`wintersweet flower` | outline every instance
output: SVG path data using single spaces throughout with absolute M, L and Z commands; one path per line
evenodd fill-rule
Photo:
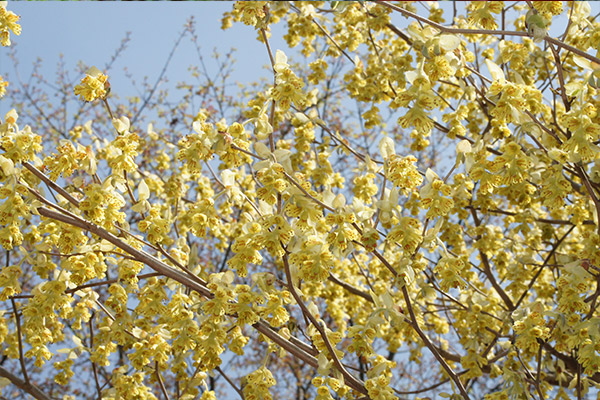
M 21 26 L 17 22 L 21 17 L 6 9 L 7 2 L 3 0 L 0 4 L 0 44 L 3 46 L 10 46 L 11 42 L 9 36 L 11 30 L 16 36 L 20 35 L 21 31 Z
M 90 102 L 96 99 L 104 99 L 108 94 L 108 89 L 110 86 L 107 80 L 107 76 L 103 74 L 100 70 L 95 67 L 91 67 L 86 72 L 86 76 L 82 79 L 80 84 L 75 86 L 74 91 L 74 95 L 79 95 L 81 100 Z
M 9 83 L 3 79 L 3 78 L 0 74 L 0 98 L 4 97 L 6 93 L 6 87 L 7 87 Z

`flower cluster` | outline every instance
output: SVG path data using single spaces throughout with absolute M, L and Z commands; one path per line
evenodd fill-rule
M 282 110 L 288 110 L 292 104 L 299 108 L 304 107 L 307 100 L 305 95 L 302 90 L 304 86 L 304 82 L 292 71 L 287 63 L 287 57 L 280 49 L 276 52 L 274 69 L 276 73 L 275 76 L 275 85 L 273 88 L 269 89 L 268 96 L 278 103 Z
M 85 198 L 80 203 L 80 209 L 86 213 L 90 220 L 97 224 L 101 225 L 106 229 L 110 231 L 115 229 L 114 224 L 119 223 L 121 224 L 125 222 L 125 213 L 120 211 L 125 205 L 125 201 L 120 193 L 114 190 L 108 179 L 102 185 L 94 183 L 87 185 L 84 189 Z
M 137 169 L 137 165 L 134 159 L 139 155 L 137 151 L 140 145 L 140 139 L 137 134 L 129 131 L 130 127 L 130 123 L 128 117 L 123 117 L 120 119 L 114 119 L 113 123 L 118 134 L 116 138 L 111 143 L 108 148 L 107 160 L 109 165 L 118 176 L 124 171 L 128 172 L 132 172 Z
M 303 241 L 301 247 L 301 251 L 294 252 L 290 256 L 290 263 L 298 266 L 299 270 L 299 277 L 304 280 L 320 282 L 324 281 L 328 278 L 330 270 L 333 264 L 333 256 L 328 247 L 321 241 L 316 236 L 312 236 Z
M 268 1 L 254 1 L 250 2 L 240 1 L 236 1 L 234 4 L 233 12 L 236 19 L 241 20 L 244 24 L 259 27 L 264 26 L 268 8 Z
M 269 388 L 275 385 L 276 381 L 270 371 L 265 367 L 263 366 L 255 371 L 248 374 L 245 378 L 246 383 L 243 388 L 244 398 L 248 400 L 272 400 L 272 396 L 269 391 Z
M 0 230 L 0 243 L 7 251 L 21 244 L 24 238 L 22 233 L 20 227 L 30 214 L 28 205 L 24 201 L 23 196 L 27 194 L 27 189 L 22 185 L 18 184 L 16 185 L 3 185 L 0 189 L 0 198 L 3 202 L 0 206 L 0 226 L 3 226 Z
M 232 258 L 228 260 L 228 264 L 236 271 L 239 276 L 244 277 L 248 274 L 247 267 L 248 264 L 259 264 L 263 259 L 263 258 L 259 251 L 261 248 L 255 236 L 260 232 L 262 228 L 260 224 L 256 222 L 244 224 L 241 234 L 236 239 L 232 247 L 232 251 L 236 253 Z
M 488 164 L 488 169 L 491 173 L 496 174 L 500 177 L 500 183 L 504 185 L 511 185 L 518 184 L 524 181 L 528 170 L 532 165 L 531 159 L 523 152 L 523 150 L 519 144 L 515 142 L 510 142 L 502 148 L 503 154 L 497 157 Z
M 75 86 L 74 90 L 74 94 L 80 96 L 80 99 L 89 102 L 99 99 L 105 99 L 108 94 L 108 91 L 110 86 L 107 80 L 107 76 L 103 74 L 100 70 L 95 67 L 91 67 L 86 72 L 86 76 L 82 79 L 80 84 Z
M 74 285 L 80 285 L 90 280 L 97 278 L 103 278 L 107 267 L 103 261 L 103 257 L 101 253 L 89 252 L 84 255 L 77 255 L 65 258 L 61 264 L 63 268 L 71 273 L 69 279 Z
M 2 1 L 0 4 L 0 44 L 3 46 L 10 46 L 11 44 L 10 38 L 9 36 L 11 31 L 17 36 L 21 34 L 21 26 L 17 22 L 20 18 L 19 16 L 10 11 L 6 10 L 6 1 Z
M 386 175 L 388 179 L 406 195 L 407 195 L 423 183 L 423 178 L 419 173 L 415 164 L 417 160 L 414 156 L 411 155 L 404 157 L 393 154 L 386 162 Z
M 549 338 L 550 329 L 546 325 L 544 317 L 545 310 L 543 304 L 537 302 L 530 305 L 526 311 L 513 313 L 514 322 L 513 327 L 514 331 L 517 337 L 514 345 L 527 354 L 535 354 L 538 350 L 540 340 L 544 341 Z
M 64 324 L 60 322 L 59 317 L 64 318 L 68 317 L 72 311 L 71 303 L 73 299 L 71 296 L 65 294 L 66 284 L 64 281 L 55 280 L 45 282 L 34 290 L 34 296 L 26 305 L 23 310 L 23 317 L 22 328 L 24 335 L 24 339 L 30 346 L 29 350 L 25 353 L 25 357 L 32 357 L 36 359 L 35 364 L 39 368 L 52 357 L 52 352 L 48 349 L 47 345 L 64 339 Z
M 0 98 L 4 97 L 6 93 L 6 87 L 8 87 L 9 83 L 9 82 L 4 80 L 2 76 L 0 74 Z
M 164 212 L 159 205 L 154 205 L 150 210 L 147 217 L 140 221 L 138 225 L 140 231 L 147 232 L 148 239 L 151 243 L 158 244 L 158 243 L 168 245 L 173 241 L 168 235 L 171 228 L 171 222 L 169 216 L 163 216 Z
M 153 400 L 157 400 L 149 387 L 144 384 L 144 380 L 145 374 L 141 372 L 136 372 L 129 375 L 124 367 L 114 369 L 112 378 L 113 386 L 103 397 L 107 399 L 114 400 L 120 399 L 125 400 L 135 400 L 140 399 Z
M 415 251 L 417 247 L 422 240 L 422 231 L 420 222 L 417 219 L 409 217 L 402 217 L 399 222 L 392 229 L 387 236 L 387 240 L 391 242 L 395 242 L 401 245 L 405 252 L 409 254 Z
M 49 175 L 52 180 L 56 180 L 61 174 L 65 177 L 70 177 L 74 171 L 78 169 L 81 161 L 86 157 L 86 151 L 79 145 L 77 149 L 70 141 L 65 141 L 56 149 L 59 152 L 45 158 L 44 161 L 45 168 L 49 171 Z
M 333 227 L 327 236 L 327 243 L 333 247 L 337 251 L 345 251 L 351 243 L 356 240 L 359 240 L 360 235 L 353 225 L 356 221 L 356 216 L 348 207 L 341 209 L 338 212 L 327 215 L 326 220 L 327 224 Z
M 0 143 L 4 152 L 2 156 L 11 160 L 15 163 L 33 160 L 36 154 L 42 150 L 41 140 L 41 136 L 34 134 L 27 124 L 21 131 L 16 123 L 18 116 L 17 111 L 13 109 L 5 115 L 4 123 L 0 123 Z
M 426 175 L 428 180 L 427 184 L 422 187 L 420 191 L 421 201 L 421 205 L 423 208 L 428 210 L 426 216 L 428 218 L 433 218 L 446 215 L 454 205 L 454 201 L 450 198 L 445 196 L 451 196 L 451 188 L 436 176 L 437 175 L 430 170 L 428 170 Z
M 497 14 L 501 13 L 504 7 L 504 2 L 500 1 L 479 2 L 473 1 L 469 3 L 468 8 L 469 13 L 468 18 L 469 23 L 480 27 L 484 29 L 494 30 L 498 27 L 496 19 L 492 14 Z
M 21 267 L 14 265 L 10 266 L 4 267 L 0 273 L 0 288 L 2 288 L 0 295 L 0 301 L 4 301 L 13 296 L 17 294 L 21 293 L 21 287 L 19 281 L 19 279 L 22 274 Z

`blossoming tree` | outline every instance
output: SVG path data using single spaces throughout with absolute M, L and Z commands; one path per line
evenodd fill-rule
M 20 124 L 17 110 L 6 113 L 0 126 L 0 242 L 7 254 L 0 275 L 0 372 L 3 398 L 132 399 L 296 398 L 380 400 L 439 396 L 457 399 L 561 399 L 591 397 L 600 383 L 600 166 L 600 117 L 597 112 L 600 71 L 600 27 L 587 2 L 459 2 L 443 9 L 436 3 L 236 1 L 223 18 L 223 27 L 242 22 L 264 45 L 264 58 L 272 70 L 273 81 L 246 87 L 235 98 L 225 95 L 215 80 L 203 86 L 187 85 L 180 103 L 169 109 L 161 99 L 124 102 L 112 99 L 108 73 L 93 66 L 68 94 L 96 112 L 86 122 L 78 112 L 70 130 L 52 129 L 52 115 L 36 120 L 40 126 Z M 9 33 L 20 34 L 17 16 L 0 5 L 0 38 L 3 46 L 10 46 Z M 271 26 L 285 24 L 285 40 L 300 53 L 270 47 Z M 0 77 L 0 97 L 17 103 L 19 92 Z M 160 121 L 148 125 L 143 112 L 155 112 Z M 189 104 L 200 97 L 202 108 L 191 111 Z

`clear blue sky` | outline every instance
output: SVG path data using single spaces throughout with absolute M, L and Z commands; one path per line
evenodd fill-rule
M 126 32 L 131 31 L 131 40 L 126 51 L 113 67 L 109 77 L 113 88 L 121 98 L 136 94 L 123 73 L 124 67 L 135 74 L 138 82 L 146 75 L 151 83 L 158 77 L 172 47 L 188 17 L 193 16 L 207 66 L 210 70 L 216 70 L 216 64 L 210 61 L 214 47 L 224 54 L 232 47 L 237 48 L 235 70 L 232 76 L 234 81 L 245 82 L 254 81 L 261 77 L 269 77 L 270 73 L 263 67 L 268 64 L 268 58 L 264 45 L 257 41 L 254 28 L 236 22 L 227 32 L 220 29 L 222 12 L 232 9 L 233 2 L 9 2 L 7 8 L 21 16 L 22 34 L 18 36 L 10 35 L 20 59 L 19 72 L 23 80 L 27 80 L 31 74 L 32 64 L 39 56 L 43 61 L 43 73 L 52 80 L 57 69 L 59 54 L 63 54 L 67 70 L 72 71 L 79 61 L 102 68 L 108 62 Z M 172 85 L 188 76 L 187 67 L 197 61 L 195 50 L 190 42 L 185 39 L 177 51 L 166 74 Z M 14 81 L 14 69 L 6 48 L 0 48 L 0 74 Z M 281 34 L 275 34 L 270 38 L 273 49 L 281 48 L 289 54 Z M 4 115 L 11 108 L 11 100 L 6 97 L 0 100 L 0 115 Z M 273 28 L 280 29 L 281 23 Z

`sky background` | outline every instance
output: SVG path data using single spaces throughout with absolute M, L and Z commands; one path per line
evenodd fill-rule
M 174 44 L 188 19 L 193 16 L 196 22 L 196 29 L 207 68 L 212 72 L 216 72 L 218 66 L 212 60 L 212 53 L 216 47 L 222 55 L 236 47 L 235 57 L 237 61 L 232 76 L 233 81 L 248 82 L 257 80 L 261 77 L 270 77 L 272 73 L 265 68 L 269 60 L 264 45 L 257 41 L 254 28 L 237 22 L 227 31 L 220 30 L 222 13 L 232 9 L 233 2 L 222 2 L 9 2 L 7 9 L 21 16 L 22 32 L 20 36 L 11 35 L 11 39 L 17 52 L 20 78 L 25 81 L 30 77 L 35 60 L 41 57 L 43 64 L 42 73 L 53 81 L 61 53 L 68 71 L 73 71 L 80 60 L 87 65 L 94 65 L 101 69 L 107 64 L 127 32 L 131 32 L 131 39 L 125 51 L 113 66 L 109 77 L 112 88 L 122 98 L 137 94 L 124 73 L 124 67 L 134 74 L 138 83 L 146 75 L 151 83 L 157 79 Z M 183 39 L 170 64 L 166 74 L 172 84 L 183 81 L 190 76 L 187 67 L 198 60 L 196 51 L 189 39 Z M 16 80 L 14 66 L 8 55 L 8 48 L 0 48 L 0 74 L 10 81 Z M 270 39 L 273 49 L 288 49 L 280 34 L 276 34 L 284 25 L 278 24 L 273 27 L 273 35 Z M 0 117 L 11 109 L 11 99 L 5 96 L 0 102 Z

